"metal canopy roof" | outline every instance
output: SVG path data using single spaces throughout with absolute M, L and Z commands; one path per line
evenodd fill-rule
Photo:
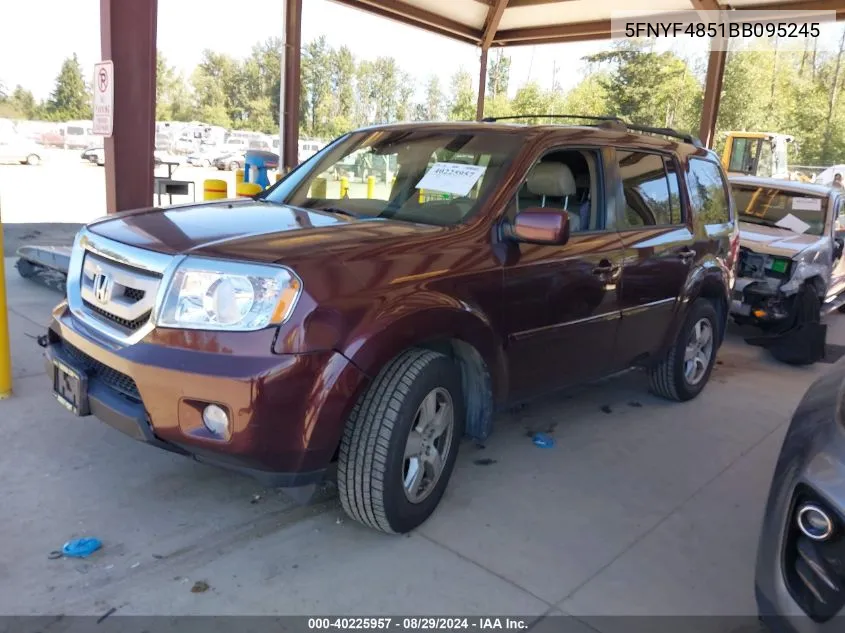
M 630 11 L 634 8 L 665 11 L 738 9 L 823 10 L 837 10 L 837 19 L 845 19 L 845 4 L 840 0 L 708 0 L 647 0 L 632 8 L 631 0 L 334 0 L 342 4 L 395 20 L 487 49 L 492 46 L 524 45 L 604 39 L 611 37 L 611 16 L 614 11 Z

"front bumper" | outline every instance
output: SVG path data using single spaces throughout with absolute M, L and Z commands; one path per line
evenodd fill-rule
M 755 591 L 760 616 L 773 633 L 831 633 L 845 631 L 845 429 L 839 419 L 839 393 L 845 381 L 845 364 L 838 362 L 832 371 L 814 383 L 795 412 L 776 466 L 762 527 L 758 550 L 755 580 Z M 833 536 L 826 542 L 814 542 L 803 535 L 796 525 L 797 508 L 806 501 L 822 506 L 834 519 L 836 526 Z
M 198 346 L 188 347 L 169 331 L 170 339 L 155 331 L 136 344 L 118 348 L 100 340 L 62 304 L 54 311 L 45 356 L 47 371 L 51 373 L 57 360 L 87 375 L 89 411 L 101 420 L 136 439 L 165 450 L 190 455 L 201 461 L 248 473 L 269 485 L 300 486 L 320 481 L 333 457 L 347 416 L 365 376 L 343 356 L 333 351 L 280 355 L 272 353 L 273 329 L 249 333 L 219 333 L 214 347 Z M 227 438 L 216 438 L 202 425 L 201 412 L 205 405 L 214 403 L 227 410 L 233 423 Z
M 753 281 L 749 283 L 741 283 L 747 280 L 740 279 L 732 292 L 731 303 L 731 313 L 735 320 L 751 324 L 760 324 L 764 325 L 781 323 L 789 319 L 793 307 L 793 297 L 786 297 L 777 290 L 773 290 L 767 283 L 760 281 Z

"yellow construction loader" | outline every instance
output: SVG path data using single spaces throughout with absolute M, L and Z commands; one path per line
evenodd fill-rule
M 794 141 L 794 137 L 786 134 L 770 132 L 744 132 L 732 131 L 726 133 L 726 139 L 722 157 L 723 166 L 729 175 L 746 175 L 809 182 L 810 178 L 806 175 L 790 171 L 788 166 L 787 147 Z

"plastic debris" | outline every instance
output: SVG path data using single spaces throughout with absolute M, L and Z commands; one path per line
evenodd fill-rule
M 102 547 L 102 543 L 99 539 L 91 537 L 74 539 L 65 543 L 62 549 L 62 555 L 77 558 L 86 558 Z
M 536 433 L 533 437 L 532 442 L 537 446 L 541 448 L 551 448 L 554 446 L 555 442 L 554 438 L 544 433 Z
M 482 459 L 477 459 L 472 462 L 476 465 L 485 466 L 491 465 L 497 463 L 495 459 L 489 458 L 480 458 Z
M 192 593 L 201 593 L 205 592 L 210 588 L 209 584 L 205 581 L 196 581 L 192 587 L 191 590 Z
M 260 502 L 262 498 L 263 497 L 259 494 L 254 494 L 251 499 L 250 502 L 252 504 L 256 504 Z
M 136 562 L 130 566 L 130 569 L 134 569 L 140 566 L 141 563 L 140 562 Z
M 53 560 L 57 559 L 62 558 L 63 555 L 61 551 L 56 550 L 53 550 L 48 554 L 48 558 Z

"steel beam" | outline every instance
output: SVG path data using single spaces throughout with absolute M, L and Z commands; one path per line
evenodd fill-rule
M 286 0 L 285 17 L 284 50 L 282 76 L 283 94 L 281 119 L 283 148 L 280 148 L 282 154 L 281 159 L 282 165 L 285 170 L 291 170 L 298 162 L 298 152 L 301 81 L 301 38 L 302 0 Z
M 721 97 L 727 50 L 717 50 L 711 45 L 704 89 L 704 95 L 700 125 L 699 137 L 704 145 L 709 148 L 713 147 L 715 136 L 716 125 Z
M 106 202 L 108 214 L 124 210 L 151 206 L 153 200 L 155 117 L 157 0 L 100 0 L 101 55 L 103 60 L 112 60 L 114 65 L 114 119 L 113 136 L 104 139 L 106 184 Z

